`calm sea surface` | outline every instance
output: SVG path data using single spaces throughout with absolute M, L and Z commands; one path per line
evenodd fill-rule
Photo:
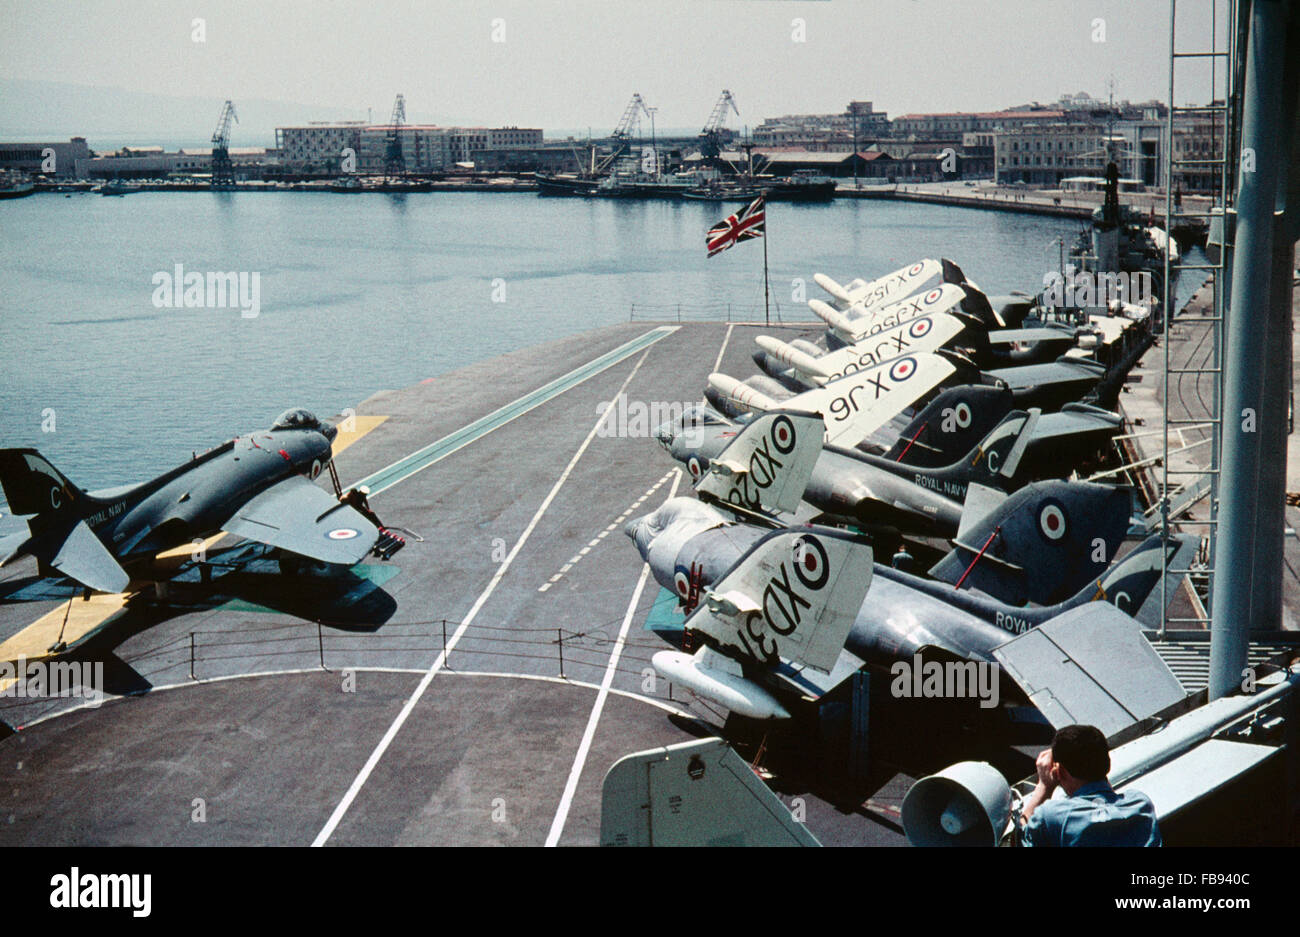
M 335 194 L 287 193 L 139 193 L 120 198 L 49 194 L 0 203 L 0 446 L 37 446 L 77 484 L 92 488 L 148 478 L 239 432 L 265 427 L 290 405 L 331 415 L 381 389 L 403 387 L 472 362 L 583 330 L 645 316 L 719 312 L 762 314 L 762 247 L 753 241 L 706 260 L 703 234 L 725 211 L 706 203 L 544 199 L 530 193 Z M 793 278 L 805 278 L 808 298 L 822 295 L 810 276 L 823 271 L 840 281 L 878 276 L 922 256 L 950 257 L 989 293 L 1037 289 L 1057 261 L 1056 237 L 1074 238 L 1080 222 L 914 204 L 843 200 L 827 205 L 773 205 L 769 212 L 771 281 L 782 315 L 808 319 L 806 304 L 791 301 Z M 153 276 L 180 263 L 187 272 L 230 271 L 260 274 L 261 310 L 255 319 L 229 308 L 155 308 Z M 41 431 L 46 410 L 53 410 L 55 433 Z

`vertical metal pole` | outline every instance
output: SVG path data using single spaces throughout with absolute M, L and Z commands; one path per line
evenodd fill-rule
M 557 629 L 559 656 L 559 675 L 562 680 L 565 676 L 564 672 L 563 649 L 563 629 Z
M 190 650 L 189 673 L 190 679 L 195 680 L 195 632 L 190 632 Z
M 447 635 L 446 630 L 447 622 L 444 618 L 441 622 L 442 630 L 443 664 L 444 668 L 449 668 L 449 654 L 447 646 Z
M 1167 242 L 1163 260 L 1163 293 L 1161 300 L 1159 331 L 1162 336 L 1163 375 L 1161 393 L 1163 417 L 1160 500 L 1160 528 L 1162 540 L 1161 611 L 1159 640 L 1163 641 L 1166 637 L 1169 600 L 1168 590 L 1169 540 L 1169 428 L 1170 392 L 1169 372 L 1170 354 L 1170 327 L 1173 311 L 1169 308 L 1175 291 L 1171 285 L 1170 252 Z M 1177 0 L 1170 0 L 1170 30 L 1169 89 L 1166 137 L 1170 141 L 1166 151 L 1166 192 L 1165 205 L 1166 239 L 1172 238 L 1173 112 L 1176 101 L 1174 92 L 1177 44 L 1176 37 L 1176 12 Z M 1149 327 L 1155 329 L 1157 325 L 1148 319 Z
M 1280 575 L 1281 557 L 1261 554 L 1258 570 L 1255 546 L 1257 511 L 1261 499 L 1282 498 L 1282 491 L 1259 491 L 1261 459 L 1286 459 L 1285 451 L 1263 453 L 1264 378 L 1277 351 L 1267 347 L 1274 220 L 1282 148 L 1280 135 L 1281 103 L 1287 10 L 1278 0 L 1254 0 L 1250 12 L 1237 195 L 1236 251 L 1233 260 L 1231 311 L 1224 362 L 1225 380 L 1222 449 L 1223 484 L 1215 562 L 1217 574 L 1215 605 L 1212 620 L 1209 695 L 1212 700 L 1230 694 L 1239 686 L 1246 666 L 1250 624 L 1255 620 L 1255 587 L 1270 575 Z
M 764 269 L 765 320 L 765 324 L 770 324 L 769 291 L 768 262 L 768 249 L 767 245 L 769 228 L 767 214 L 767 204 L 764 200 L 764 229 L 763 233 Z
M 1287 236 L 1291 210 L 1286 197 L 1291 187 L 1291 162 L 1297 154 L 1289 151 L 1296 144 L 1292 135 L 1296 117 L 1297 83 L 1300 73 L 1293 58 L 1300 35 L 1300 9 L 1291 3 L 1293 21 L 1288 23 L 1283 15 L 1281 27 L 1289 29 L 1286 47 L 1291 55 L 1283 55 L 1278 91 L 1279 107 L 1273 118 L 1279 131 L 1277 177 L 1274 196 L 1271 268 L 1266 370 L 1263 379 L 1264 401 L 1261 410 L 1261 443 L 1266 454 L 1261 463 L 1260 493 L 1256 530 L 1256 550 L 1262 558 L 1278 558 L 1278 562 L 1261 563 L 1262 582 L 1256 584 L 1251 630 L 1280 629 L 1283 594 L 1281 558 L 1285 547 L 1285 493 L 1287 485 L 1287 463 L 1288 411 L 1292 357 L 1291 293 L 1294 264 L 1294 238 Z
M 323 629 L 321 624 L 318 620 L 317 624 L 318 630 L 318 645 L 320 664 L 321 670 L 328 672 L 328 669 L 325 665 L 323 649 Z
M 1238 56 L 1241 52 L 1238 15 L 1239 0 L 1228 0 L 1226 16 L 1225 107 L 1222 133 L 1211 145 L 1218 144 L 1220 158 L 1219 203 L 1222 213 L 1223 235 L 1213 289 L 1214 343 L 1212 366 L 1218 371 L 1212 375 L 1212 416 L 1217 422 L 1212 424 L 1210 505 L 1209 516 L 1212 522 L 1209 533 L 1209 571 L 1206 608 L 1212 620 L 1216 580 L 1213 558 L 1217 551 L 1219 508 L 1220 504 L 1224 404 L 1224 385 L 1223 360 L 1231 290 L 1231 271 L 1235 254 L 1232 235 L 1235 216 L 1234 184 L 1236 175 L 1232 171 L 1232 156 L 1240 116 L 1236 106 L 1239 94 Z

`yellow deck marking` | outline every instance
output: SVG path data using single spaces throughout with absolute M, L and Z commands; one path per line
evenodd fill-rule
M 0 644 L 0 661 L 15 661 L 20 655 L 29 660 L 57 657 L 47 651 L 57 641 L 68 605 L 64 602 Z M 74 598 L 63 638 L 69 649 L 101 628 L 112 616 L 123 608 L 130 597 L 138 593 L 140 588 L 134 584 L 128 592 L 117 594 L 95 594 L 88 600 Z M 388 419 L 388 416 L 358 415 L 352 418 L 353 426 L 346 433 L 341 426 L 332 446 L 332 454 L 336 456 Z M 196 547 L 190 544 L 183 544 L 157 554 L 156 560 L 164 569 L 174 569 L 190 559 Z M 206 552 L 225 536 L 223 531 L 203 540 L 201 548 Z M 12 681 L 0 681 L 1 691 Z
M 50 653 L 49 649 L 58 640 L 66 612 L 68 617 L 62 640 L 70 646 L 98 630 L 116 613 L 122 609 L 133 593 L 94 594 L 88 600 L 80 597 L 73 598 L 70 612 L 66 601 L 61 603 L 26 628 L 0 643 L 0 661 L 16 661 L 21 655 L 30 661 L 57 656 Z
M 332 450 L 334 457 L 347 448 L 388 419 L 388 416 L 362 415 L 357 415 L 352 418 L 353 426 L 351 432 L 345 432 L 341 422 L 339 426 L 339 431 L 333 443 Z

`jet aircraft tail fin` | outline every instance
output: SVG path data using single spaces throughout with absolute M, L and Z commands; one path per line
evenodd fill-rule
M 763 414 L 746 425 L 711 463 L 696 489 L 701 496 L 753 510 L 792 512 L 796 510 L 821 452 L 825 427 L 821 414 L 790 411 Z
M 0 449 L 0 485 L 12 515 L 50 515 L 89 500 L 83 491 L 74 485 L 34 448 Z
M 73 484 L 34 448 L 0 449 L 0 484 L 11 514 L 29 516 L 28 525 L 31 536 L 19 543 L 20 537 L 7 538 L 5 553 L 0 559 L 0 566 L 24 556 L 34 556 L 43 575 L 65 575 L 97 591 L 122 592 L 130 580 L 120 565 L 83 519 L 85 508 L 101 502 Z
M 943 282 L 960 286 L 965 293 L 960 307 L 962 311 L 977 318 L 988 328 L 1005 328 L 1007 324 L 999 312 L 994 309 L 986 294 L 975 284 L 967 279 L 965 274 L 958 265 L 947 259 L 941 259 Z
M 1107 601 L 1149 627 L 1157 626 L 1163 611 L 1159 606 L 1161 578 L 1166 565 L 1172 569 L 1187 569 L 1200 538 L 1185 534 L 1172 535 L 1168 543 L 1168 561 L 1164 561 L 1161 534 L 1155 532 L 1099 577 L 1091 581 L 1063 604 L 1063 611 L 1094 601 Z
M 1132 506 L 1130 490 L 1084 482 L 1049 481 L 1029 484 L 975 521 L 963 524 L 953 550 L 929 571 L 934 578 L 957 585 L 976 588 L 1008 604 L 1020 605 L 1030 601 L 1045 605 L 1063 602 L 1103 574 L 1128 529 Z
M 1041 410 L 1034 408 L 1026 412 L 1019 411 L 1009 414 L 972 449 L 960 465 L 968 480 L 1005 489 L 1012 487 L 1018 475 L 1020 464 L 1041 416 Z
M 791 528 L 775 531 L 756 543 L 705 595 L 699 607 L 686 622 L 686 627 L 703 635 L 725 653 L 751 663 L 775 668 L 782 660 L 829 673 L 836 664 L 872 579 L 872 548 L 852 535 L 827 529 Z
M 899 463 L 923 466 L 949 466 L 968 453 L 999 424 L 1012 408 L 1012 392 L 1006 387 L 978 384 L 968 384 L 943 389 L 922 409 L 900 433 L 897 441 L 883 457 Z
M 943 467 L 921 468 L 895 463 L 876 462 L 896 474 L 911 478 L 923 486 L 946 493 L 955 498 L 965 498 L 969 487 L 976 484 L 1008 491 L 1016 487 L 1019 465 L 1033 435 L 1040 415 L 1040 410 L 1033 409 L 1028 412 L 1016 411 L 1009 414 L 996 426 L 961 460 Z

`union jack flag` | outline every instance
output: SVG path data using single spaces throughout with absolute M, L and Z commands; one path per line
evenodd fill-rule
M 738 242 L 747 239 L 763 237 L 765 229 L 765 215 L 764 196 L 759 196 L 740 213 L 731 215 L 710 229 L 706 237 L 708 256 L 711 257 Z

